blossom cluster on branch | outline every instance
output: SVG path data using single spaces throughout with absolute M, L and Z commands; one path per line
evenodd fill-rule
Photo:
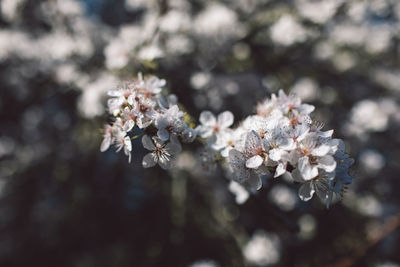
M 108 110 L 113 118 L 112 124 L 105 126 L 101 151 L 107 150 L 110 145 L 115 145 L 118 151 L 123 149 L 130 161 L 132 149 L 131 138 L 129 134 L 135 126 L 143 131 L 142 145 L 151 152 L 144 156 L 142 163 L 144 168 L 153 167 L 158 163 L 163 169 L 169 169 L 174 156 L 182 150 L 181 141 L 188 143 L 193 141 L 198 137 L 205 146 L 201 158 L 204 166 L 211 171 L 219 162 L 231 180 L 240 184 L 250 192 L 255 192 L 262 187 L 262 176 L 279 177 L 286 173 L 296 182 L 301 184 L 298 196 L 304 201 L 310 200 L 315 194 L 329 206 L 334 199 L 340 199 L 343 191 L 352 180 L 347 171 L 355 161 L 346 154 L 344 142 L 340 139 L 332 138 L 333 130 L 323 131 L 323 123 L 312 120 L 310 115 L 316 107 L 301 103 L 301 99 L 294 94 L 286 95 L 282 90 L 256 105 L 257 114 L 248 116 L 233 129 L 234 117 L 230 111 L 224 111 L 216 117 L 211 111 L 203 111 L 200 115 L 200 124 L 194 129 L 185 122 L 185 113 L 178 108 L 176 95 L 163 96 L 162 89 L 167 82 L 154 76 L 144 77 L 140 73 L 138 78 L 131 81 L 116 90 L 109 91 Z

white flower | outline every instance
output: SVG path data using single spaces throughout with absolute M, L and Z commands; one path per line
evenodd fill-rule
M 174 132 L 177 133 L 177 131 L 181 125 L 180 121 L 184 114 L 182 111 L 180 111 L 177 105 L 174 105 L 169 108 L 165 110 L 166 111 L 162 114 L 158 114 L 158 115 L 155 120 L 155 125 L 158 130 L 157 132 L 157 136 L 163 141 L 167 141 L 169 139 L 170 133 L 170 132 Z
M 113 130 L 112 126 L 107 124 L 107 125 L 104 126 L 103 135 L 103 140 L 101 144 L 100 151 L 103 152 L 107 150 L 113 142 L 114 138 L 113 137 L 113 133 L 112 135 Z
M 132 145 L 130 137 L 126 135 L 126 133 L 122 130 L 115 133 L 114 132 L 115 140 L 115 145 L 117 148 L 116 152 L 119 152 L 123 147 L 125 155 L 128 156 L 128 160 L 129 162 L 131 161 L 131 157 Z
M 262 185 L 261 177 L 260 176 L 268 173 L 266 167 L 262 165 L 264 161 L 264 148 L 263 143 L 259 135 L 254 131 L 250 131 L 246 136 L 245 144 L 243 153 L 235 149 L 231 149 L 229 152 L 229 158 L 228 156 L 229 164 L 234 180 L 244 185 L 248 189 L 253 192 L 260 189 Z
M 289 160 L 289 152 L 296 148 L 296 144 L 293 139 L 288 136 L 286 127 L 276 127 L 272 132 L 265 135 L 264 138 L 264 142 L 269 148 L 268 155 L 270 160 L 277 162 L 277 167 L 275 172 L 274 177 L 278 177 L 286 172 L 287 163 Z
M 222 113 L 218 115 L 218 119 L 209 111 L 203 111 L 200 115 L 199 122 L 200 120 L 201 125 L 200 125 L 195 129 L 198 134 L 199 135 L 204 138 L 207 138 L 215 134 L 222 132 L 228 128 L 233 124 L 234 118 L 233 114 L 229 111 L 222 112 Z
M 322 169 L 327 172 L 331 172 L 335 170 L 336 166 L 336 162 L 332 156 L 328 154 L 332 149 L 327 143 L 318 143 L 318 136 L 314 133 L 309 133 L 303 141 L 298 144 L 298 150 L 291 154 L 292 158 L 291 157 L 292 165 L 298 158 L 297 168 L 302 176 L 305 180 L 310 180 L 318 175 L 318 168 Z
M 310 114 L 315 108 L 314 106 L 307 104 L 301 104 L 301 99 L 296 94 L 292 94 L 286 95 L 283 90 L 279 90 L 277 102 L 280 109 L 281 109 L 284 114 L 286 114 L 290 111 L 295 110 L 302 114 Z
M 144 168 L 154 167 L 158 163 L 162 169 L 170 169 L 172 156 L 180 152 L 181 151 L 181 147 L 178 141 L 174 135 L 171 138 L 170 142 L 166 143 L 162 141 L 156 137 L 151 138 L 147 135 L 142 136 L 142 143 L 144 147 L 148 150 L 153 151 L 147 154 L 143 159 L 142 164 Z
M 299 187 L 299 196 L 301 200 L 306 201 L 310 200 L 313 196 L 315 192 L 320 199 L 327 202 L 328 207 L 332 199 L 334 193 L 331 188 L 330 184 L 336 173 L 328 173 L 324 172 L 314 179 L 305 181 L 301 176 L 297 170 L 292 171 L 292 176 L 295 181 L 304 183 Z

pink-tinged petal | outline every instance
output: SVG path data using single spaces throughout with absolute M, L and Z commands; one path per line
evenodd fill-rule
M 245 159 L 243 154 L 239 151 L 235 149 L 231 149 L 229 153 L 229 163 L 234 164 L 240 164 L 244 166 L 244 161 Z
M 148 135 L 144 135 L 142 138 L 142 143 L 144 148 L 146 148 L 146 149 L 151 151 L 155 150 L 155 147 L 153 141 L 151 139 Z
M 146 168 L 152 167 L 156 165 L 158 159 L 155 153 L 149 153 L 143 158 L 142 165 L 145 169 Z
M 217 118 L 218 124 L 222 129 L 230 127 L 233 124 L 234 118 L 233 114 L 229 111 L 226 111 L 218 115 L 218 120 Z
M 263 145 L 261 137 L 253 130 L 246 135 L 245 146 L 245 154 L 248 156 L 253 156 L 258 154 L 263 151 Z
M 157 136 L 163 141 L 167 141 L 169 138 L 169 132 L 164 128 L 165 129 L 161 129 L 157 131 Z
M 249 168 L 254 169 L 259 167 L 263 162 L 263 158 L 261 156 L 257 155 L 255 156 L 254 156 L 250 158 L 246 161 L 246 167 Z
M 110 147 L 111 143 L 111 136 L 105 136 L 105 137 L 102 142 L 101 144 L 100 151 L 103 152 L 105 151 Z
M 325 144 L 322 144 L 318 146 L 312 150 L 311 154 L 314 156 L 325 156 L 330 150 L 330 146 L 329 146 Z
M 336 168 L 337 163 L 336 162 L 332 156 L 328 155 L 325 156 L 318 159 L 318 167 L 323 169 L 327 172 L 333 172 Z
M 306 201 L 310 200 L 315 192 L 315 191 L 311 182 L 307 182 L 300 186 L 298 193 L 301 200 Z
M 201 124 L 205 126 L 212 127 L 216 124 L 216 119 L 213 113 L 209 111 L 203 111 L 200 115 L 200 116 L 199 120 Z
M 317 166 L 313 165 L 310 164 L 309 159 L 307 156 L 303 156 L 305 157 L 300 158 L 298 164 L 298 168 L 304 180 L 310 180 L 317 176 L 318 174 L 318 170 Z

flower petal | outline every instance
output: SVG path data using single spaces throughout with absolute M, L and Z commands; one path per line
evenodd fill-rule
M 283 151 L 281 149 L 277 148 L 273 149 L 272 149 L 268 152 L 269 154 L 269 158 L 275 161 L 279 161 L 281 158 L 282 153 Z
M 329 155 L 327 155 L 318 159 L 318 167 L 323 169 L 327 172 L 331 172 L 335 170 L 337 164 L 333 157 Z
M 329 146 L 325 144 L 322 144 L 312 150 L 311 154 L 314 156 L 324 156 L 330 151 L 330 147 Z
M 143 158 L 142 165 L 145 169 L 146 168 L 152 167 L 156 165 L 157 161 L 157 155 L 156 157 L 155 153 L 149 153 Z
M 252 172 L 249 177 L 243 184 L 247 190 L 248 189 L 251 192 L 255 193 L 257 190 L 261 189 L 262 185 L 262 181 L 260 176 Z
M 218 115 L 218 120 L 217 118 L 218 124 L 222 129 L 230 127 L 233 123 L 234 119 L 233 113 L 229 111 L 225 111 Z
M 250 158 L 246 161 L 246 167 L 249 168 L 254 169 L 259 167 L 263 162 L 263 158 L 261 156 L 257 155 L 255 156 L 254 156 Z
M 159 158 L 158 163 L 162 169 L 166 170 L 171 168 L 171 158 L 167 156 L 163 156 Z
M 253 130 L 248 133 L 247 132 L 245 143 L 245 154 L 248 156 L 253 156 L 259 154 L 259 152 L 263 151 L 263 145 L 261 137 L 258 134 L 258 133 Z
M 148 135 L 144 135 L 142 138 L 142 143 L 144 148 L 146 148 L 146 149 L 151 151 L 155 150 L 155 147 L 153 141 L 151 139 Z
M 208 111 L 203 111 L 200 115 L 199 121 L 200 121 L 202 125 L 210 127 L 213 127 L 216 123 L 216 119 L 212 112 Z
M 286 172 L 286 164 L 280 163 L 279 163 L 275 171 L 274 178 L 278 177 L 282 175 Z
M 157 136 L 163 141 L 167 141 L 169 138 L 169 133 L 165 128 L 163 129 L 159 129 L 157 132 Z
M 103 152 L 107 150 L 111 144 L 111 136 L 108 135 L 107 137 L 106 135 L 101 144 L 100 151 Z
M 298 193 L 301 200 L 306 201 L 310 200 L 315 192 L 315 191 L 311 182 L 307 182 L 300 186 Z
M 298 164 L 298 168 L 302 176 L 305 180 L 310 180 L 317 176 L 318 174 L 318 170 L 316 166 L 310 164 L 309 160 L 310 159 L 306 156 L 300 158 Z

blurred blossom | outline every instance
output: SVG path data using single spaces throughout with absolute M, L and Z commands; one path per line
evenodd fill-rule
M 345 130 L 347 134 L 360 136 L 368 132 L 379 132 L 384 131 L 387 129 L 389 121 L 389 114 L 381 107 L 377 101 L 367 99 L 360 101 L 352 108 L 350 116 L 350 120 L 345 124 Z
M 296 193 L 292 192 L 287 186 L 281 185 L 275 185 L 271 190 L 269 194 L 269 199 L 282 209 L 282 210 L 287 211 L 294 209 L 298 199 Z
M 204 11 L 197 15 L 193 23 L 193 28 L 196 33 L 201 36 L 217 38 L 217 42 L 220 43 L 232 37 L 237 37 L 243 35 L 243 30 L 241 26 L 238 22 L 238 19 L 236 13 L 227 7 L 221 4 L 214 2 L 215 3 L 208 4 Z
M 257 230 L 253 235 L 246 245 L 243 250 L 244 255 L 247 261 L 251 264 L 259 266 L 266 266 L 275 264 L 279 261 L 280 257 L 280 241 L 278 237 L 274 234 L 267 233 L 262 230 Z
M 374 217 L 379 217 L 383 215 L 383 208 L 382 204 L 376 197 L 371 194 L 368 195 L 360 196 L 359 196 L 357 200 L 356 205 L 357 209 L 361 214 Z
M 300 42 L 304 42 L 308 35 L 306 30 L 302 26 L 302 25 L 297 22 L 296 19 L 289 15 L 284 15 L 270 28 L 271 38 L 275 43 L 285 46 L 289 46 L 295 43 Z
M 234 181 L 231 181 L 228 188 L 231 193 L 235 195 L 235 200 L 237 204 L 242 204 L 246 202 L 249 197 L 249 193 L 243 186 L 238 183 Z
M 302 238 L 307 240 L 313 238 L 316 232 L 317 223 L 315 219 L 312 215 L 306 214 L 300 217 L 298 222 L 300 229 L 300 231 L 299 236 Z
M 210 81 L 211 80 L 211 76 L 209 73 L 203 72 L 199 72 L 192 74 L 192 75 L 190 79 L 191 86 L 195 89 L 199 90 L 204 88 Z
M 188 267 L 218 267 L 220 266 L 216 261 L 208 259 L 201 259 L 203 260 L 199 260 L 189 265 Z
M 101 101 L 107 91 L 115 87 L 119 82 L 116 77 L 105 73 L 101 73 L 97 79 L 90 82 L 84 86 L 84 89 L 78 103 L 78 108 L 80 112 L 83 116 L 87 118 L 91 118 L 100 115 L 104 112 L 104 108 Z
M 381 170 L 384 166 L 386 161 L 384 157 L 378 152 L 375 150 L 370 149 L 366 149 L 360 153 L 359 160 L 359 161 L 365 170 L 369 173 L 375 174 L 376 173 Z
M 18 8 L 26 1 L 24 0 L 2 0 L 0 3 L 0 9 L 2 17 L 8 21 L 12 21 L 16 19 L 18 15 Z
M 319 93 L 318 91 L 318 87 L 317 83 L 313 79 L 305 77 L 306 78 L 302 78 L 296 82 L 293 86 L 290 93 L 294 93 L 298 95 L 304 101 L 313 101 L 317 98 Z
M 336 12 L 338 8 L 345 0 L 316 0 L 318 1 L 312 0 L 296 0 L 295 3 L 300 15 L 316 23 L 322 24 L 325 23 L 332 18 L 332 17 Z
M 0 157 L 6 156 L 7 155 L 12 154 L 15 148 L 15 143 L 13 139 L 8 137 L 0 137 Z
M 386 261 L 384 262 L 378 263 L 377 262 L 376 267 L 400 267 L 400 264 L 394 262 Z

